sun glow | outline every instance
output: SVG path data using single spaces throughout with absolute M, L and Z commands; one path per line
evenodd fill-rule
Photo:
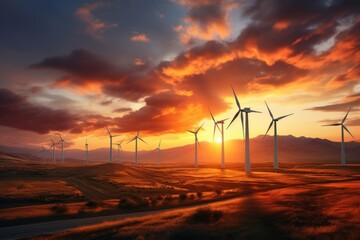
M 221 143 L 222 141 L 223 140 L 219 137 L 217 137 L 216 140 L 217 143 Z

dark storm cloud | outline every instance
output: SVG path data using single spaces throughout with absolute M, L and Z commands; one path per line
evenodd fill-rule
M 69 131 L 72 133 L 80 133 L 85 130 L 93 130 L 105 126 L 109 123 L 110 119 L 99 115 L 83 115 L 83 116 L 72 114 L 65 110 L 56 110 L 46 107 L 35 105 L 27 101 L 26 97 L 21 96 L 7 89 L 0 89 L 0 125 L 34 132 L 41 134 L 45 134 L 51 131 Z
M 39 63 L 31 65 L 30 67 L 36 69 L 53 69 L 63 71 L 69 74 L 76 76 L 76 83 L 81 84 L 84 82 L 93 81 L 98 81 L 102 79 L 111 80 L 117 79 L 121 77 L 121 73 L 110 63 L 106 60 L 99 56 L 87 50 L 83 49 L 76 49 L 68 55 L 62 56 L 49 57 L 45 59 Z

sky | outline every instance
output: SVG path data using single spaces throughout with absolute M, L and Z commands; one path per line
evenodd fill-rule
M 148 144 L 139 144 L 139 150 L 155 149 L 161 138 L 163 149 L 193 143 L 194 136 L 185 131 L 195 129 L 205 122 L 203 129 L 199 133 L 199 141 L 212 141 L 213 124 L 209 112 L 209 108 L 217 120 L 228 118 L 225 128 L 237 111 L 231 87 L 233 86 L 242 106 L 263 112 L 250 114 L 250 138 L 265 134 L 271 119 L 264 103 L 266 100 L 275 116 L 295 114 L 280 121 L 277 134 L 325 138 L 340 142 L 340 127 L 323 127 L 322 125 L 341 121 L 351 106 L 352 108 L 345 123 L 355 138 L 360 139 L 360 0 L 296 0 L 292 1 L 272 0 L 164 0 L 80 1 L 2 0 L 0 4 L 0 111 L 0 145 L 26 147 L 50 146 L 50 139 L 59 140 L 57 133 L 61 133 L 66 142 L 65 148 L 83 148 L 87 138 L 90 149 L 108 147 L 107 126 L 113 134 L 121 134 L 114 141 L 131 140 L 140 128 L 140 135 Z M 225 132 L 226 140 L 242 138 L 241 122 L 238 118 Z M 124 144 L 122 149 L 133 150 L 133 144 Z M 346 134 L 345 141 L 354 141 L 350 135 Z

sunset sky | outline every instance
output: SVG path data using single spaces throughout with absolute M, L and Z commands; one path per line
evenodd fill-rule
M 67 142 L 67 148 L 83 148 L 87 136 L 90 149 L 108 147 L 107 125 L 116 134 L 123 135 L 113 141 L 130 140 L 140 128 L 140 135 L 149 145 L 139 143 L 139 149 L 154 149 L 162 138 L 163 149 L 193 143 L 193 137 L 185 129 L 195 129 L 205 121 L 204 129 L 199 134 L 199 141 L 212 141 L 213 124 L 208 111 L 208 106 L 217 119 L 232 118 L 237 110 L 231 90 L 232 84 L 243 107 L 250 107 L 263 113 L 250 115 L 250 138 L 266 133 L 271 118 L 266 110 L 265 99 L 276 116 L 294 113 L 294 115 L 278 122 L 278 135 L 288 135 L 326 138 L 340 142 L 340 127 L 321 127 L 321 125 L 340 121 L 352 106 L 346 125 L 356 138 L 360 140 L 360 0 L 306 0 L 292 1 L 270 0 L 217 0 L 178 0 L 78 1 L 0 0 L 0 145 L 31 147 L 49 146 L 50 138 L 57 139 L 56 133 L 60 131 Z M 225 133 L 227 139 L 242 138 L 241 126 L 238 119 Z M 124 144 L 124 150 L 133 150 L 133 144 Z M 354 140 L 346 134 L 346 141 Z

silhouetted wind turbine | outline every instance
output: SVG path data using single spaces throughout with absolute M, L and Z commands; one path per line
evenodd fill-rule
M 55 166 L 55 149 L 56 143 L 51 139 L 52 144 L 50 148 L 49 147 L 49 151 L 52 147 L 53 151 L 52 157 L 53 159 L 53 163 Z
M 222 151 L 221 156 L 222 156 L 221 163 L 221 168 L 224 168 L 225 166 L 225 162 L 224 145 L 224 122 L 229 119 L 228 118 L 218 121 L 216 121 L 209 108 L 209 111 L 211 115 L 212 119 L 214 123 L 213 139 L 214 139 L 217 127 L 221 134 L 222 147 Z M 221 124 L 221 129 L 219 128 L 218 124 Z
M 129 143 L 135 140 L 135 163 L 137 167 L 138 164 L 138 139 L 145 143 L 146 144 L 147 144 L 143 139 L 139 137 L 139 134 L 140 130 L 138 130 L 137 134 L 133 139 L 128 142 Z
M 238 109 L 237 113 L 234 116 L 227 128 L 229 128 L 232 123 L 239 115 L 240 114 L 241 121 L 243 133 L 244 135 L 244 127 L 243 112 L 245 112 L 245 172 L 251 172 L 250 154 L 250 150 L 249 131 L 249 119 L 248 114 L 251 113 L 260 113 L 262 112 L 251 110 L 250 108 L 246 108 L 242 109 L 239 101 L 234 90 L 233 86 L 231 86 L 236 102 Z
M 161 140 L 160 140 L 157 148 L 153 150 L 156 151 L 157 150 L 158 155 L 157 159 L 157 163 L 159 166 L 160 162 L 160 150 Z
M 63 165 L 64 163 L 64 142 L 65 142 L 60 133 L 58 133 L 59 137 L 60 137 L 60 141 L 57 143 L 61 143 L 61 159 Z
M 45 164 L 45 155 L 47 151 L 42 144 L 42 150 L 39 152 L 42 154 L 43 160 L 43 164 Z
M 202 124 L 196 131 L 192 131 L 188 130 L 187 131 L 193 134 L 194 134 L 195 138 L 195 160 L 194 164 L 195 168 L 198 168 L 198 159 L 197 146 L 199 143 L 197 135 L 199 131 L 202 127 L 204 124 L 203 122 Z
M 87 139 L 86 137 L 85 150 L 85 155 L 86 165 L 88 165 L 88 144 Z
M 344 134 L 344 128 L 354 139 L 354 137 L 348 129 L 344 124 L 349 113 L 351 109 L 351 106 L 350 108 L 343 119 L 341 123 L 337 123 L 325 125 L 322 126 L 341 126 L 341 136 L 342 140 L 341 145 L 341 165 L 346 165 L 345 155 L 345 151 Z
M 112 145 L 113 145 L 112 143 L 112 139 L 121 135 L 115 135 L 113 136 L 109 130 L 107 126 L 106 129 L 109 135 L 110 141 L 110 157 L 109 162 L 112 163 L 112 154 L 113 156 Z
M 265 137 L 271 128 L 274 123 L 274 169 L 278 169 L 278 147 L 277 130 L 277 122 L 282 119 L 289 116 L 293 115 L 293 113 L 276 118 L 275 119 L 268 105 L 265 100 L 265 103 L 267 107 L 269 113 L 272 120 L 263 138 L 265 138 Z
M 113 145 L 117 145 L 118 149 L 117 147 L 117 159 L 119 163 L 120 161 L 120 150 L 122 150 L 121 145 L 124 140 L 124 139 L 119 143 L 117 143 Z

